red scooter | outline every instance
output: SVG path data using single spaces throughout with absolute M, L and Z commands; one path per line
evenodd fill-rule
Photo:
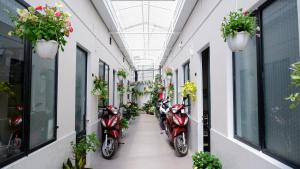
M 103 109 L 103 113 L 101 118 L 102 130 L 102 154 L 105 159 L 110 159 L 114 154 L 115 153 L 120 142 L 120 137 L 121 139 L 122 132 L 120 124 L 121 120 L 121 116 L 116 108 L 111 105 L 110 105 Z
M 188 152 L 187 133 L 187 126 L 189 118 L 186 112 L 185 111 L 185 106 L 184 102 L 181 104 L 176 104 L 172 106 L 167 114 L 166 125 L 166 133 L 171 143 L 173 142 L 176 153 L 180 156 L 185 156 Z

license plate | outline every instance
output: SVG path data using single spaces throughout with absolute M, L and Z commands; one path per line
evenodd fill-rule
M 183 109 L 181 109 L 181 113 L 184 114 L 185 112 L 185 110 Z
M 104 130 L 104 133 L 107 134 L 107 130 Z

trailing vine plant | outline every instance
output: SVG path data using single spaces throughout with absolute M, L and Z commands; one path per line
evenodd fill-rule
M 295 88 L 299 89 L 300 87 L 300 61 L 297 62 L 291 65 L 291 68 L 292 72 L 290 76 L 291 78 L 291 83 Z M 291 109 L 295 109 L 300 103 L 300 93 L 298 92 L 293 92 L 295 93 L 291 93 L 289 97 L 288 97 L 285 99 L 290 101 L 290 103 L 289 108 Z

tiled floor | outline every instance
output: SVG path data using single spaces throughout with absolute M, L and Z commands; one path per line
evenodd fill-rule
M 173 147 L 169 143 L 165 134 L 160 134 L 161 132 L 156 117 L 150 115 L 142 114 L 135 120 L 131 122 L 129 130 L 127 130 L 123 139 L 122 140 L 125 144 L 120 145 L 118 152 L 115 154 L 114 158 L 110 160 L 106 160 L 99 156 L 95 157 L 92 163 L 92 167 L 95 169 L 192 169 L 192 162 L 191 157 L 189 154 L 185 157 L 178 157 L 175 155 Z

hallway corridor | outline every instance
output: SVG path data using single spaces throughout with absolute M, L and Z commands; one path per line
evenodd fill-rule
M 120 145 L 120 148 L 115 155 L 112 160 L 107 160 L 103 159 L 101 155 L 94 156 L 93 164 L 90 166 L 96 169 L 185 169 L 192 168 L 192 161 L 190 153 L 185 157 L 176 157 L 173 147 L 169 145 L 167 138 L 165 134 L 160 134 L 160 129 L 158 125 L 157 119 L 151 115 L 141 114 L 136 120 L 132 121 L 122 140 L 124 144 Z

